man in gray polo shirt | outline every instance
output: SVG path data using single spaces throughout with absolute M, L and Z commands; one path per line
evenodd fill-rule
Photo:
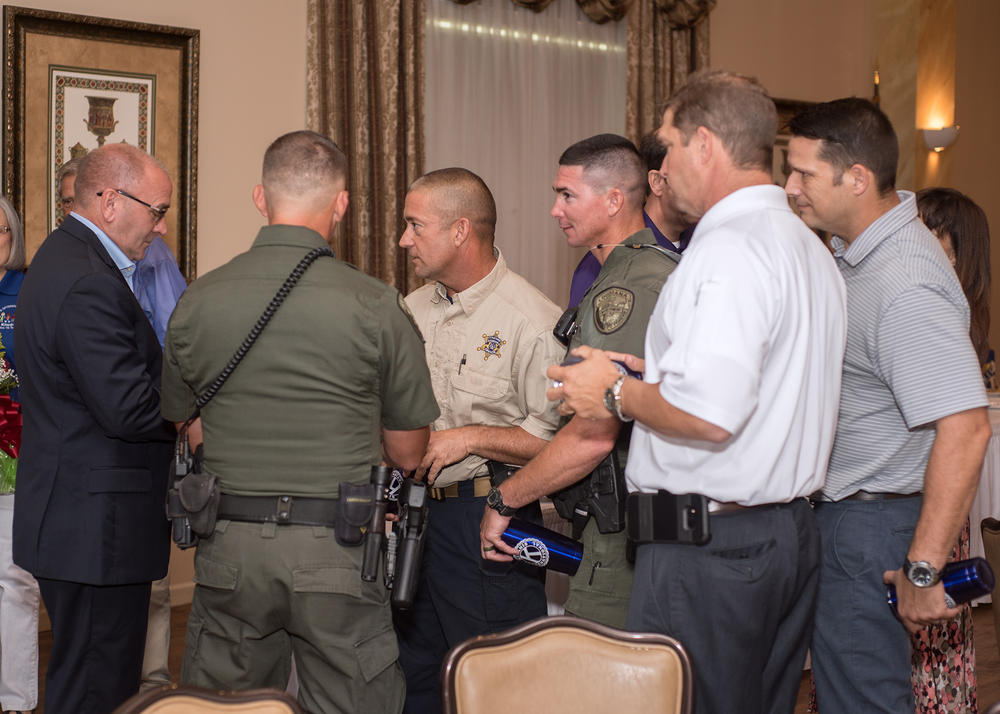
M 913 193 L 893 190 L 899 145 L 890 122 L 880 110 L 864 99 L 850 98 L 812 106 L 792 119 L 788 161 L 792 171 L 785 189 L 808 225 L 831 232 L 834 255 L 847 285 L 848 331 L 838 424 L 825 487 L 816 510 L 822 542 L 820 587 L 812 649 L 818 703 L 822 712 L 913 712 L 908 632 L 955 616 L 959 610 L 947 608 L 939 576 L 968 516 L 990 432 L 985 406 L 987 402 L 976 356 L 969 340 L 969 309 L 958 280 L 934 235 L 919 221 Z M 885 582 L 897 586 L 901 625 L 885 604 Z

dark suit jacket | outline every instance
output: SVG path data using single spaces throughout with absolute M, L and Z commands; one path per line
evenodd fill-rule
M 13 543 L 14 561 L 35 576 L 98 585 L 138 583 L 164 577 L 169 554 L 169 529 L 164 513 L 167 473 L 172 453 L 173 429 L 160 415 L 161 349 L 151 325 L 115 264 L 92 230 L 71 216 L 45 240 L 33 260 L 21 290 L 15 326 L 24 421 L 18 468 Z

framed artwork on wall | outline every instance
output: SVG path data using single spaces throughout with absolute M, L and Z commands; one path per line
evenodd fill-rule
M 29 262 L 38 246 L 62 218 L 57 181 L 58 170 L 65 162 L 107 143 L 125 142 L 144 149 L 163 161 L 173 181 L 173 194 L 164 239 L 176 254 L 181 271 L 189 281 L 196 277 L 197 133 L 199 30 L 195 30 L 9 6 L 4 6 L 5 72 L 3 111 L 3 190 L 18 211 L 24 224 Z

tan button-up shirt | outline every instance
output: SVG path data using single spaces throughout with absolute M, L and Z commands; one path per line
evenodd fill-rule
M 544 397 L 549 381 L 544 374 L 549 365 L 560 362 L 566 350 L 551 334 L 561 311 L 546 296 L 520 276 L 509 270 L 501 254 L 496 250 L 497 262 L 492 271 L 476 284 L 449 299 L 445 287 L 439 283 L 425 285 L 407 296 L 406 300 L 424 337 L 426 357 L 441 415 L 431 426 L 434 431 L 470 425 L 507 427 L 518 426 L 534 436 L 548 440 L 552 438 L 559 420 L 555 404 Z M 485 458 L 471 454 L 463 460 L 442 470 L 434 484 L 440 487 L 486 473 Z

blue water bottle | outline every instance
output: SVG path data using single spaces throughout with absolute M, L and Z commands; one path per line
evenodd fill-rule
M 524 520 L 513 518 L 502 535 L 503 541 L 516 550 L 515 559 L 537 567 L 542 567 L 573 576 L 577 571 L 583 556 L 583 543 L 557 532 Z
M 964 560 L 951 562 L 943 567 L 940 574 L 945 591 L 946 606 L 952 608 L 992 592 L 995 584 L 994 574 L 988 562 L 980 556 Z M 894 585 L 890 584 L 886 586 L 887 601 L 894 614 L 897 614 L 897 593 Z

